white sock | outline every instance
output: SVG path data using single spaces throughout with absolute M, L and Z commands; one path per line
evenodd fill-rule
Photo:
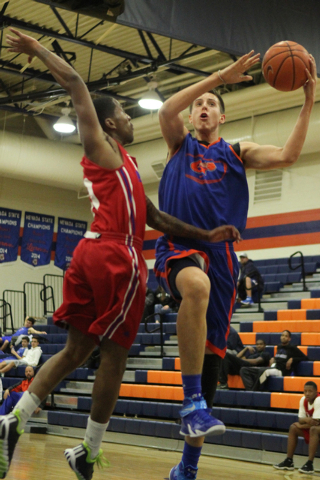
M 91 459 L 93 459 L 98 455 L 103 436 L 109 424 L 109 421 L 105 424 L 100 423 L 93 421 L 89 416 L 88 421 L 84 440 L 90 449 L 91 451 Z
M 21 421 L 19 427 L 20 430 L 24 428 L 28 420 L 42 401 L 33 393 L 26 391 L 21 398 L 14 408 L 13 411 L 19 410 L 19 414 Z

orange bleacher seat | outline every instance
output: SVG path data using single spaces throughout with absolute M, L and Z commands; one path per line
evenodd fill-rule
M 259 321 L 253 322 L 253 332 L 268 332 L 272 333 L 281 332 L 287 329 L 293 332 L 320 332 L 320 321 L 318 320 L 284 321 Z M 315 345 L 313 342 L 311 345 Z M 303 344 L 306 345 L 306 343 Z
M 277 392 L 272 392 L 271 394 L 270 407 L 280 409 L 278 408 L 287 409 L 291 409 L 298 410 L 299 408 L 299 403 L 302 396 L 299 392 L 299 394 L 279 393 Z
M 252 332 L 239 332 L 239 335 L 243 344 L 246 345 L 254 345 L 256 342 L 256 333 Z
M 320 309 L 320 298 L 310 298 L 308 299 L 302 299 L 301 302 L 301 308 L 306 309 Z
M 320 362 L 318 361 L 314 361 L 313 364 L 313 374 L 316 376 L 320 376 Z
M 141 398 L 162 400 L 179 401 L 183 401 L 183 391 L 182 387 L 163 386 L 155 385 L 144 385 L 126 384 L 122 384 L 120 390 L 120 397 Z
M 302 345 L 313 346 L 320 346 L 320 333 L 302 333 L 301 336 L 301 343 Z
M 228 387 L 231 388 L 239 389 L 243 389 L 245 388 L 242 380 L 240 376 L 241 375 L 228 375 Z
M 303 353 L 307 356 L 308 354 L 308 346 L 298 346 L 298 347 L 302 352 Z
M 173 385 L 177 385 L 181 386 L 182 384 L 181 372 L 163 371 L 151 371 L 151 370 L 147 372 L 147 382 L 150 383 L 158 384 Z
M 316 383 L 318 387 L 319 390 L 320 386 L 320 378 L 314 377 L 293 377 L 289 376 L 283 378 L 283 390 L 292 392 L 293 391 L 303 392 L 305 383 L 309 381 L 312 381 Z
M 277 313 L 277 320 L 287 320 L 291 321 L 300 320 L 306 320 L 306 309 L 301 309 L 299 310 L 278 310 Z
M 175 370 L 181 370 L 181 362 L 179 357 L 177 358 L 175 358 Z

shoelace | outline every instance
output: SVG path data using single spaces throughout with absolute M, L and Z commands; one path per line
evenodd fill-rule
M 95 462 L 99 469 L 108 468 L 112 465 L 111 464 L 103 455 L 102 450 L 98 455 Z

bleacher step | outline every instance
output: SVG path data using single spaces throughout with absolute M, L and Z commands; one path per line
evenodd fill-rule
M 142 369 L 146 368 L 146 367 L 154 370 L 157 369 L 162 369 L 162 359 L 149 359 L 130 357 L 132 358 L 128 358 L 126 366 L 127 369 Z

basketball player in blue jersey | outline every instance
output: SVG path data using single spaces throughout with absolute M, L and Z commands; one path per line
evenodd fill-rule
M 260 60 L 252 51 L 233 64 L 201 81 L 178 92 L 165 102 L 159 112 L 161 129 L 168 146 L 168 162 L 161 181 L 159 191 L 159 209 L 201 228 L 212 228 L 227 224 L 234 224 L 241 233 L 246 225 L 248 206 L 248 189 L 245 170 L 249 168 L 260 169 L 272 169 L 290 166 L 298 159 L 306 137 L 311 111 L 315 100 L 316 68 L 314 59 L 310 55 L 310 68 L 306 69 L 308 80 L 304 86 L 305 101 L 296 123 L 285 145 L 281 148 L 270 145 L 263 146 L 245 141 L 232 146 L 219 137 L 219 126 L 225 122 L 223 99 L 213 89 L 224 83 L 229 84 L 252 80 L 251 76 L 244 73 Z M 177 320 L 177 330 L 184 394 L 185 398 L 181 412 L 181 434 L 187 436 L 181 463 L 171 469 L 169 479 L 174 480 L 196 479 L 197 467 L 205 434 L 223 434 L 225 426 L 209 414 L 207 407 L 212 407 L 218 376 L 220 361 L 225 355 L 228 332 L 235 299 L 238 273 L 238 264 L 231 240 L 210 245 L 206 242 L 189 240 L 165 235 L 157 241 L 155 271 L 161 285 L 181 303 Z M 195 131 L 194 139 L 184 125 L 181 112 L 191 105 L 189 120 Z

